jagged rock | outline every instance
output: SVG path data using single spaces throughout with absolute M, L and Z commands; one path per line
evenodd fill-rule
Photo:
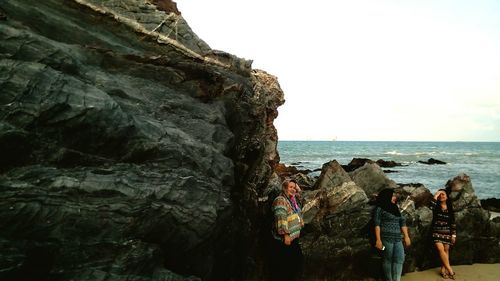
M 279 176 L 279 177 L 283 179 L 288 178 L 294 179 L 299 181 L 303 181 L 306 187 L 311 187 L 310 182 L 312 179 L 306 175 L 312 171 L 308 169 L 306 169 L 302 170 L 297 168 L 296 166 L 288 166 L 284 164 L 280 163 L 278 163 L 274 166 L 274 170 Z
M 449 180 L 446 184 L 446 188 L 451 191 L 450 196 L 454 201 L 454 207 L 456 212 L 462 211 L 467 208 L 480 208 L 480 202 L 475 194 L 470 177 L 463 173 Z
M 303 193 L 307 203 L 302 207 L 306 223 L 314 220 L 319 221 L 326 215 L 333 215 L 350 208 L 365 204 L 368 200 L 364 191 L 353 182 L 349 181 L 333 187 L 324 187 L 320 189 Z M 317 212 L 321 207 L 322 213 L 318 216 Z M 314 216 L 310 214 L 314 212 Z
M 416 208 L 424 206 L 429 206 L 433 195 L 423 184 L 402 184 L 397 188 L 399 197 L 398 201 L 406 200 L 409 196 L 415 204 Z
M 304 208 L 304 215 L 307 225 L 301 239 L 301 243 L 305 257 L 305 265 L 304 280 L 359 280 L 367 276 L 379 275 L 380 269 L 377 259 L 367 255 L 370 251 L 366 234 L 361 231 L 369 220 L 371 207 L 367 204 L 368 200 L 363 190 L 351 181 L 338 186 L 319 189 L 310 192 L 312 196 L 306 198 L 306 204 Z M 355 269 L 362 265 L 362 272 Z M 318 264 L 323 265 L 318 268 Z
M 322 167 L 321 173 L 315 184 L 315 188 L 331 188 L 344 184 L 342 183 L 353 181 L 349 175 L 336 160 L 332 160 L 332 161 L 325 163 Z
M 300 172 L 299 171 L 295 166 L 286 166 L 285 164 L 279 163 L 274 167 L 274 171 L 282 178 L 289 177 Z
M 392 180 L 389 179 L 378 165 L 374 163 L 366 163 L 365 165 L 349 173 L 349 174 L 353 181 L 365 191 L 368 197 L 371 197 L 379 192 L 382 188 L 396 188 L 397 184 Z
M 299 172 L 300 173 L 294 174 L 296 175 L 291 176 L 291 179 L 295 180 L 299 185 L 301 189 L 305 190 L 309 190 L 312 189 L 315 183 L 315 179 L 309 176 Z
M 367 163 L 371 163 L 369 164 L 375 163 L 381 167 L 391 167 L 402 166 L 402 164 L 394 161 L 386 161 L 382 159 L 380 159 L 375 162 L 372 160 L 364 158 L 353 158 L 349 164 L 347 165 L 342 165 L 342 166 L 347 172 L 351 172 L 363 166 Z M 390 170 L 384 170 L 385 173 L 394 173 L 398 171 Z
M 374 163 L 374 161 L 369 159 L 363 158 L 353 158 L 350 162 L 350 163 L 346 165 L 342 165 L 343 169 L 348 173 L 353 171 L 359 168 L 364 166 L 367 163 Z
M 1 233 L 0 280 L 20 280 L 34 276 L 39 280 L 219 280 L 259 278 L 261 265 L 258 249 L 261 224 L 258 207 L 279 157 L 276 150 L 277 132 L 272 123 L 284 98 L 275 76 L 251 68 L 251 62 L 220 51 L 214 51 L 191 30 L 172 1 L 120 0 L 70 0 L 23 1 L 8 0 L 0 2 L 0 10 L 7 16 L 0 23 L 0 208 Z

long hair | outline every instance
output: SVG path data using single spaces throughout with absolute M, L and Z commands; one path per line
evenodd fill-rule
M 439 189 L 439 191 L 444 191 L 446 193 L 447 197 L 446 201 L 447 209 L 449 213 L 453 213 L 454 212 L 453 208 L 452 199 L 450 197 L 451 189 L 447 188 L 445 189 Z
M 389 188 L 385 188 L 378 193 L 376 200 L 375 205 L 388 212 L 396 216 L 400 217 L 402 215 L 401 214 L 397 205 L 397 204 L 392 203 L 392 198 L 394 191 L 394 190 Z

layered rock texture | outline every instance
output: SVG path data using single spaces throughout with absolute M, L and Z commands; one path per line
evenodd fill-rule
M 398 188 L 414 246 L 408 251 L 405 272 L 437 265 L 437 257 L 428 238 L 431 213 L 427 206 L 431 193 L 422 185 L 399 185 L 387 178 L 376 162 L 361 160 L 345 169 L 335 161 L 325 164 L 318 180 L 280 165 L 276 149 L 277 135 L 273 122 L 284 97 L 276 78 L 262 71 L 252 69 L 250 61 L 211 48 L 192 31 L 173 2 L 164 0 L 1 0 L 0 5 L 0 280 L 107 280 L 152 281 L 181 280 L 266 280 L 268 275 L 270 232 L 272 221 L 269 206 L 272 193 L 280 186 L 279 170 L 295 178 L 306 188 L 303 194 L 306 225 L 300 241 L 307 261 L 301 279 L 306 280 L 372 280 L 380 277 L 380 259 L 372 253 L 366 227 L 370 217 L 370 198 L 383 187 Z M 458 226 L 458 242 L 452 253 L 452 263 L 499 262 L 499 220 L 489 220 L 489 213 L 481 208 L 468 177 L 460 175 L 454 193 Z
M 256 210 L 258 195 L 267 186 L 274 163 L 279 161 L 276 151 L 277 136 L 273 123 L 279 105 L 285 100 L 275 77 L 251 68 L 251 62 L 220 51 L 213 50 L 191 30 L 172 1 L 118 0 L 5 0 L 0 3 L 0 280 L 212 280 L 245 279 L 249 271 L 256 272 L 252 258 L 257 239 L 251 234 L 258 224 Z

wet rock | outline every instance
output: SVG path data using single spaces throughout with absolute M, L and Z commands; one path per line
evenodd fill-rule
M 353 158 L 350 162 L 349 164 L 345 165 L 342 166 L 345 171 L 347 172 L 351 172 L 363 166 L 367 163 L 374 163 L 374 161 L 369 159 L 363 158 Z
M 481 204 L 482 207 L 487 210 L 496 212 L 500 212 L 500 199 L 494 198 L 487 198 L 489 199 L 484 199 L 480 200 Z
M 418 161 L 418 163 L 426 164 L 431 165 L 436 165 L 434 164 L 442 165 L 447 164 L 446 162 L 432 158 L 430 158 L 426 161 Z
M 382 159 L 380 159 L 375 162 L 381 167 L 386 168 L 401 166 L 402 166 L 402 164 L 394 161 L 392 160 L 387 161 Z

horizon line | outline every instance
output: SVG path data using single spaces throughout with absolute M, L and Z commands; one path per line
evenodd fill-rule
M 500 143 L 500 140 L 495 141 L 487 140 L 342 140 L 314 139 L 278 139 L 278 141 L 300 141 L 321 142 L 454 142 L 471 143 L 475 143 L 479 142 L 484 143 Z

